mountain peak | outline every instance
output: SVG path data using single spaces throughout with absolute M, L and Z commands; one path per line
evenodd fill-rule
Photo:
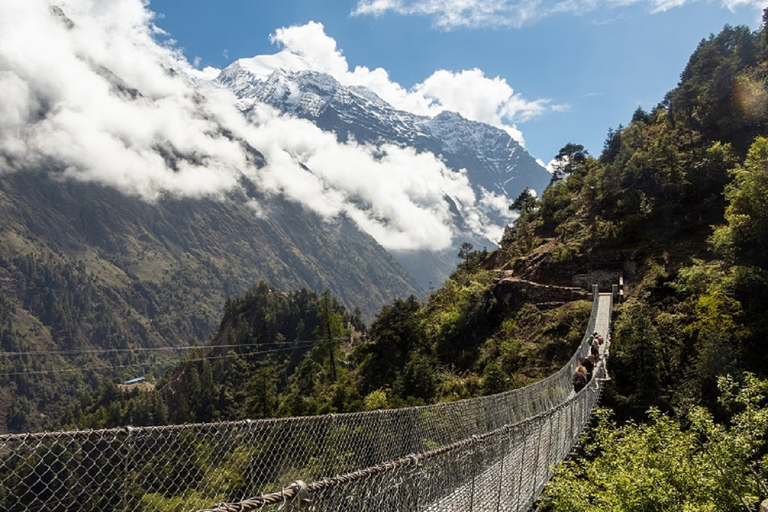
M 264 80 L 276 71 L 289 72 L 292 70 L 310 70 L 315 68 L 309 61 L 296 54 L 287 51 L 283 51 L 273 55 L 262 55 L 250 58 L 239 59 L 229 67 L 237 65 L 238 68 L 246 70 L 255 77 Z
M 442 111 L 433 118 L 436 120 L 450 120 L 452 121 L 461 119 L 466 120 L 463 116 L 457 112 L 448 110 Z
M 481 122 L 468 120 L 457 112 L 443 111 L 433 117 L 415 114 L 395 108 L 366 87 L 344 85 L 331 75 L 311 68 L 297 69 L 301 57 L 283 58 L 279 55 L 242 59 L 225 69 L 218 78 L 219 83 L 232 90 L 242 102 L 241 108 L 247 110 L 255 101 L 264 102 L 286 113 L 310 120 L 324 130 L 334 133 L 342 141 L 352 137 L 359 142 L 375 144 L 391 143 L 434 153 L 455 171 L 465 170 L 480 196 L 484 190 L 508 197 L 515 197 L 527 187 L 541 193 L 548 184 L 551 176 L 547 170 L 504 130 Z M 289 63 L 282 67 L 275 67 L 279 63 Z M 498 212 L 497 219 L 504 216 L 503 212 Z
M 468 203 L 468 197 L 450 197 L 449 191 L 444 191 L 446 202 L 463 206 L 453 211 L 454 246 L 468 240 L 479 247 L 492 246 L 511 218 L 508 206 L 511 198 L 517 197 L 526 187 L 541 192 L 549 183 L 551 175 L 504 130 L 481 122 L 468 120 L 457 112 L 445 111 L 432 117 L 399 110 L 365 87 L 345 85 L 329 74 L 311 68 L 275 67 L 279 60 L 274 55 L 272 60 L 243 59 L 226 68 L 216 80 L 219 84 L 233 91 L 242 110 L 246 113 L 260 103 L 265 103 L 286 114 L 308 120 L 326 132 L 333 133 L 340 142 L 352 141 L 373 146 L 391 145 L 412 148 L 418 153 L 431 153 L 448 168 L 463 175 L 455 179 L 469 179 L 475 198 Z M 429 259 L 435 255 L 395 255 L 415 275 L 425 289 L 430 281 L 439 283 L 455 269 L 456 246 L 442 251 L 440 265 Z M 428 259 L 430 270 L 414 269 Z

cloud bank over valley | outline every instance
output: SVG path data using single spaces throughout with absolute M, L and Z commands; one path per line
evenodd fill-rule
M 248 120 L 236 107 L 232 93 L 209 82 L 218 70 L 197 70 L 172 43 L 158 42 L 166 37 L 153 23 L 154 15 L 141 0 L 69 0 L 62 2 L 34 0 L 0 3 L 0 171 L 53 167 L 62 177 L 105 184 L 152 202 L 168 196 L 225 200 L 248 179 L 265 194 L 280 194 L 299 202 L 329 221 L 344 214 L 389 250 L 441 250 L 450 247 L 458 228 L 444 196 L 449 194 L 474 232 L 497 236 L 501 227 L 492 225 L 484 212 L 505 200 L 492 194 L 477 197 L 464 173 L 452 171 L 433 155 L 391 145 L 373 147 L 351 142 L 341 143 L 309 122 L 283 116 L 265 105 L 255 109 Z M 276 30 L 272 41 L 283 48 L 278 54 L 247 60 L 253 69 L 300 66 L 326 71 L 343 83 L 367 86 L 398 108 L 431 115 L 446 109 L 459 111 L 466 117 L 503 127 L 521 139 L 512 122 L 527 119 L 555 107 L 546 100 L 527 101 L 516 94 L 502 78 L 488 79 L 479 69 L 457 72 L 439 71 L 409 92 L 391 81 L 383 69 L 349 68 L 345 58 L 319 23 Z M 269 215 L 268 205 L 252 204 L 257 214 Z M 254 149 L 266 157 L 264 166 Z

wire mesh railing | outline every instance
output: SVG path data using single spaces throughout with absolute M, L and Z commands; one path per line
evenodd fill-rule
M 596 329 L 607 336 L 611 295 L 596 295 L 587 333 L 570 362 L 554 375 L 527 387 L 496 395 L 436 405 L 370 412 L 307 417 L 167 426 L 39 433 L 0 436 L 0 509 L 19 511 L 54 510 L 59 511 L 278 510 L 527 510 L 538 496 L 549 477 L 552 465 L 566 456 L 588 419 L 600 393 L 601 364 L 591 384 L 576 395 L 570 380 L 579 358 L 588 353 L 587 336 Z

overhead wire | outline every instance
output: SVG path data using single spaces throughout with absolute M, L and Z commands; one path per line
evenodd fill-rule
M 19 351 L 4 351 L 0 350 L 0 356 L 50 355 L 71 355 L 94 354 L 119 353 L 139 352 L 176 351 L 188 351 L 212 349 L 252 347 L 256 346 L 260 347 L 274 345 L 284 345 L 285 343 L 298 344 L 309 344 L 321 341 L 327 341 L 327 337 L 321 339 L 299 340 L 288 342 L 250 343 L 215 345 L 203 345 L 152 347 L 116 348 L 79 349 L 63 350 L 41 350 Z M 348 339 L 345 337 L 331 338 L 332 341 L 338 341 Z
M 289 346 L 264 350 L 216 355 L 208 355 L 200 358 L 182 359 L 166 359 L 158 361 L 154 361 L 135 363 L 118 364 L 99 366 L 83 366 L 72 368 L 62 368 L 42 370 L 31 370 L 19 372 L 10 372 L 0 373 L 0 377 L 8 377 L 26 375 L 35 375 L 82 372 L 86 371 L 107 370 L 137 367 L 143 367 L 175 362 L 179 363 L 194 362 L 211 361 L 235 357 L 265 355 L 277 352 L 282 352 L 304 348 L 315 342 L 312 339 L 299 342 L 295 342 Z M 248 344 L 251 345 L 264 345 L 262 344 Z

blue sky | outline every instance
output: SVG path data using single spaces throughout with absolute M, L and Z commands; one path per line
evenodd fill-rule
M 487 81 L 498 78 L 514 91 L 515 101 L 537 106 L 533 109 L 519 108 L 499 121 L 520 131 L 530 153 L 547 163 L 567 141 L 582 144 L 596 157 L 600 153 L 608 128 L 627 123 L 636 107 L 650 108 L 662 100 L 665 93 L 675 86 L 688 59 L 700 40 L 720 31 L 725 24 L 759 27 L 763 1 L 607 0 L 559 1 L 494 0 L 463 1 L 405 0 L 282 0 L 278 1 L 248 0 L 152 0 L 147 8 L 158 14 L 156 22 L 197 67 L 223 68 L 237 59 L 277 53 L 286 45 L 269 37 L 281 28 L 319 22 L 353 70 L 357 66 L 386 69 L 389 79 L 408 91 L 440 71 L 480 70 Z M 465 82 L 465 92 L 475 88 L 470 82 Z

